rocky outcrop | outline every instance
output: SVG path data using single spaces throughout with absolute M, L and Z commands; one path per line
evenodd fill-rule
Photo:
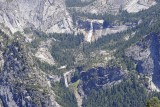
M 154 0 L 95 0 L 94 2 L 88 5 L 87 6 L 74 8 L 76 10 L 80 12 L 92 13 L 93 14 L 102 14 L 106 13 L 117 14 L 119 11 L 124 10 L 125 10 L 131 13 L 136 12 L 138 12 L 142 10 L 147 9 L 152 6 L 156 4 L 156 1 Z
M 66 11 L 65 1 L 63 0 L 35 0 L 37 1 L 29 0 L 0 0 L 0 23 L 3 23 L 5 27 L 8 27 L 11 31 L 13 33 L 17 31 L 23 31 L 23 29 L 27 28 L 31 28 L 40 30 L 48 33 L 52 32 L 63 33 L 68 33 L 72 32 L 72 20 L 67 10 Z
M 64 82 L 66 87 L 69 87 L 69 85 L 71 82 L 71 80 L 75 71 L 76 70 L 71 70 L 63 74 L 64 78 Z
M 5 60 L 4 61 L 1 72 L 0 73 L 0 98 L 4 107 L 25 107 L 23 106 L 31 107 L 35 106 L 42 107 L 60 107 L 60 106 L 55 100 L 55 95 L 53 91 L 50 83 L 55 81 L 50 77 L 52 76 L 48 76 L 39 69 L 35 64 L 32 59 L 31 54 L 23 44 L 16 40 L 5 39 L 5 35 L 1 44 L 0 50 L 3 53 L 1 59 Z M 19 38 L 16 39 L 20 40 Z
M 83 90 L 86 92 L 90 90 L 88 89 L 94 89 L 98 90 L 101 87 L 105 88 L 105 87 L 113 85 L 111 84 L 115 84 L 120 80 L 121 80 L 124 75 L 124 72 L 119 69 L 120 68 L 109 67 L 105 68 L 99 67 L 100 68 L 96 68 L 90 69 L 90 70 L 86 72 L 82 72 L 81 75 L 81 79 L 83 86 Z
M 102 89 L 106 89 L 112 87 L 112 86 L 120 83 L 122 79 L 126 78 L 127 76 L 127 72 L 122 71 L 120 68 L 115 67 L 111 67 L 107 66 L 106 68 L 100 67 L 90 69 L 87 71 L 83 71 L 83 69 L 82 67 L 78 67 L 77 70 L 72 78 L 71 82 L 75 82 L 76 81 L 77 86 L 75 92 L 75 96 L 76 96 L 79 107 L 83 107 L 83 103 L 87 98 L 87 97 L 91 91 L 98 91 Z
M 86 41 L 88 42 L 92 42 L 96 40 L 104 35 L 113 34 L 125 31 L 126 30 L 129 28 L 133 27 L 138 24 L 136 23 L 132 23 L 126 24 L 128 23 L 122 24 L 115 22 L 117 21 L 113 22 L 110 22 L 110 23 L 106 21 L 102 20 L 86 19 L 79 19 L 77 22 L 77 26 L 78 32 L 83 33 Z
M 83 33 L 87 42 L 91 42 L 95 40 L 96 40 L 103 35 L 111 34 L 127 30 L 128 26 L 124 25 L 114 26 L 108 26 L 104 29 L 104 23 L 106 23 L 102 20 L 94 20 L 88 19 L 83 22 L 83 20 L 77 20 L 78 24 L 79 25 L 74 28 L 78 27 L 78 31 L 74 29 L 72 19 L 69 14 L 68 9 L 70 7 L 66 7 L 65 0 L 38 0 L 34 1 L 28 0 L 0 0 L 0 28 L 9 28 L 9 30 L 13 33 L 17 32 L 18 31 L 22 31 L 22 33 L 24 29 L 29 28 L 38 30 L 42 31 L 46 33 L 74 33 L 72 32 L 79 33 Z M 92 2 L 88 4 L 90 5 L 79 7 L 72 7 L 71 9 L 78 11 L 76 12 L 87 13 L 102 14 L 107 13 L 116 14 L 121 10 L 126 10 L 129 12 L 139 12 L 140 10 L 147 9 L 152 6 L 156 4 L 155 0 L 129 0 L 131 1 L 125 0 L 97 0 L 93 1 L 91 0 Z M 79 2 L 90 2 L 90 0 L 83 0 Z M 78 23 L 82 23 L 81 22 L 86 25 L 83 29 L 82 27 L 84 26 Z M 38 57 L 42 57 L 44 56 L 40 56 Z M 41 50 L 44 51 L 46 50 Z
M 1 100 L 0 101 L 0 107 L 4 107 Z
M 158 34 L 154 34 L 154 33 L 150 35 L 149 35 L 144 39 L 140 42 L 133 46 L 132 46 L 125 51 L 126 56 L 130 57 L 134 60 L 135 60 L 137 65 L 136 68 L 138 72 L 149 76 L 152 78 L 152 82 L 158 87 L 160 87 L 159 77 L 160 73 L 159 54 L 160 56 L 160 35 Z
M 127 74 L 118 68 L 114 67 L 105 67 L 107 68 L 97 67 L 99 68 L 94 68 L 89 70 L 86 72 L 80 71 L 80 82 L 78 86 L 78 92 L 82 99 L 88 98 L 87 97 L 87 96 L 91 90 L 95 90 L 98 91 L 99 89 L 111 87 L 116 84 L 120 83 L 123 78 L 125 78 L 126 75 Z M 73 79 L 74 80 L 76 80 L 75 76 Z
M 127 3 L 127 4 L 124 8 L 124 10 L 126 10 L 130 13 L 132 13 L 139 12 L 139 11 L 147 9 L 152 6 L 156 4 L 156 1 L 152 0 L 132 0 L 131 2 Z
M 49 50 L 50 47 L 51 49 L 51 46 L 52 40 L 46 40 L 48 41 L 43 41 L 41 42 L 37 51 L 35 55 L 35 57 L 36 57 L 42 61 L 43 62 L 47 63 L 51 65 L 55 65 L 55 62 Z
M 71 18 L 66 6 L 65 1 L 66 0 L 38 0 L 34 1 L 30 0 L 0 0 L 0 22 L 1 26 L 6 27 L 10 29 L 12 33 L 14 33 L 18 31 L 22 31 L 26 28 L 38 29 L 39 30 L 48 33 L 54 33 L 52 32 L 61 33 L 70 33 L 74 31 L 74 29 L 72 23 L 72 18 Z M 119 10 L 126 10 L 129 12 L 138 12 L 144 9 L 147 9 L 152 6 L 156 4 L 155 0 L 129 0 L 131 1 L 125 0 L 95 0 L 94 2 L 89 4 L 89 5 L 82 7 L 76 7 L 70 8 L 75 10 L 78 12 L 86 13 L 103 14 L 107 12 L 107 13 L 111 13 L 115 14 L 119 12 Z M 83 2 L 87 2 L 86 1 L 80 1 Z M 101 32 L 96 32 L 99 33 Z

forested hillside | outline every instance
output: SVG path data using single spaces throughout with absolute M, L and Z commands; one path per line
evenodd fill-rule
M 150 1 L 140 0 L 130 2 L 126 0 L 122 1 L 116 0 L 107 2 L 102 0 L 63 0 L 58 1 L 50 0 L 46 1 L 40 0 L 34 1 L 26 0 L 22 0 L 18 2 L 14 1 L 10 1 L 0 0 L 0 83 L 0 106 L 5 107 L 146 107 L 159 107 L 160 91 L 160 8 L 160 1 L 148 0 Z M 132 7 L 132 11 L 128 10 L 128 5 Z M 139 10 L 135 9 L 136 5 Z

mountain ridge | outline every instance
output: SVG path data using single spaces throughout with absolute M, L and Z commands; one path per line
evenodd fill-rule
M 160 19 L 160 5 L 159 1 L 151 0 L 113 0 L 77 0 L 72 4 L 68 6 L 67 1 L 74 2 L 71 0 L 38 0 L 34 1 L 30 0 L 0 0 L 0 73 L 0 105 L 7 107 L 13 106 L 18 107 L 26 106 L 29 107 L 104 107 L 108 106 L 111 107 L 138 107 L 136 106 L 144 107 L 147 99 L 153 96 L 157 96 L 160 98 L 159 72 L 160 68 L 159 62 L 160 42 Z

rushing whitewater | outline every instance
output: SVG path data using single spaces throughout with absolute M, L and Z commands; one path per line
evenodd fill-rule
M 93 24 L 91 20 L 90 26 L 90 30 L 88 34 L 87 41 L 87 42 L 91 42 L 92 41 L 93 31 Z

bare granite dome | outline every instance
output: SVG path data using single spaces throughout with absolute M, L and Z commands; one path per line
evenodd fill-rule
M 110 13 L 114 14 L 118 13 L 120 9 L 128 11 L 130 13 L 138 12 L 142 10 L 147 9 L 152 6 L 156 4 L 156 1 L 154 0 L 95 0 L 94 2 L 89 5 L 88 5 L 84 7 L 80 7 L 76 8 L 76 10 L 82 12 L 86 12 L 96 14 Z
M 29 27 L 35 28 L 45 32 L 55 32 L 60 33 L 71 32 L 72 26 L 72 20 L 66 8 L 64 0 L 22 0 L 0 0 L 0 23 L 2 23 L 11 30 L 12 34 L 13 33 L 17 31 L 23 31 L 24 28 L 28 28 Z
M 12 33 L 14 33 L 18 31 L 22 31 L 26 28 L 30 28 L 37 29 L 44 32 L 49 33 L 54 33 L 52 32 L 61 33 L 69 33 L 73 32 L 72 18 L 71 18 L 66 6 L 65 1 L 66 0 L 15 0 L 0 0 L 0 22 L 2 27 L 6 27 L 10 29 Z M 78 12 L 89 13 L 97 14 L 110 13 L 114 14 L 118 13 L 120 9 L 125 10 L 129 12 L 138 12 L 142 10 L 147 9 L 152 6 L 156 4 L 156 0 L 96 0 L 85 6 L 79 7 L 75 7 L 71 8 L 74 9 Z M 85 2 L 86 0 L 82 0 L 81 2 Z M 88 3 L 88 1 L 92 1 L 91 0 L 87 0 Z

